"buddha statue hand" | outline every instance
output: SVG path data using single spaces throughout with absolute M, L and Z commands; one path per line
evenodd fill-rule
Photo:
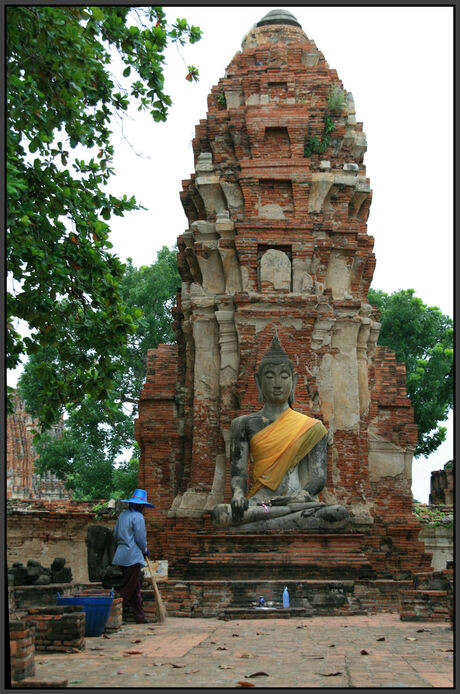
M 294 503 L 304 503 L 313 501 L 313 496 L 309 492 L 304 489 L 294 495 L 289 496 L 275 497 L 270 499 L 269 505 L 274 506 L 283 506 L 288 505 Z
M 234 522 L 241 522 L 243 519 L 244 513 L 248 508 L 248 499 L 243 496 L 234 496 L 231 501 L 232 518 Z

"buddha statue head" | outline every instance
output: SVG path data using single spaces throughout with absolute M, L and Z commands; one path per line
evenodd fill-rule
M 286 401 L 291 406 L 294 400 L 294 393 L 297 382 L 298 374 L 294 373 L 294 367 L 293 363 L 283 348 L 276 333 L 270 347 L 262 358 L 255 376 L 258 392 L 260 402 L 270 402 L 274 404 L 280 404 Z

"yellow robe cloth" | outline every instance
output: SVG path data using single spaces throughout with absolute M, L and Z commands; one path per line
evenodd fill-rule
M 288 408 L 276 420 L 253 436 L 250 441 L 250 451 L 254 464 L 253 472 L 254 480 L 247 497 L 251 497 L 264 486 L 274 490 L 278 487 L 288 470 L 293 467 L 327 434 L 327 430 L 320 421 Z

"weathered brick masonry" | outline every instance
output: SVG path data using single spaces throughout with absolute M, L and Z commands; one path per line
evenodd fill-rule
M 431 473 L 431 486 L 429 498 L 429 503 L 432 504 L 446 506 L 453 506 L 454 500 L 454 468 L 435 471 Z
M 100 500 L 86 501 L 62 500 L 23 499 L 8 501 L 6 514 L 7 524 L 7 565 L 11 566 L 16 560 L 26 564 L 29 559 L 39 560 L 43 566 L 50 566 L 56 556 L 66 558 L 66 566 L 71 567 L 73 580 L 78 581 L 88 581 L 88 553 L 87 540 L 88 526 L 96 523 L 93 508 Z M 116 522 L 116 518 L 104 518 L 99 524 L 113 528 Z
M 24 403 L 16 391 L 13 395 L 14 412 L 8 415 L 7 420 L 6 444 L 7 455 L 6 478 L 7 499 L 14 498 L 71 499 L 71 495 L 64 487 L 62 482 L 50 473 L 40 476 L 35 473 L 34 464 L 37 455 L 33 445 L 33 435 L 31 430 L 38 427 L 38 421 L 26 412 Z M 50 435 L 57 437 L 62 436 L 63 420 L 59 424 L 51 428 Z
M 35 674 L 35 664 L 34 657 L 35 653 L 34 640 L 34 627 L 20 619 L 11 619 L 9 622 L 9 638 L 10 656 L 11 678 L 14 681 L 21 681 Z
M 420 525 L 412 513 L 411 462 L 418 436 L 405 386 L 405 368 L 387 348 L 376 346 L 380 327 L 378 314 L 366 300 L 374 269 L 373 239 L 366 231 L 372 194 L 363 161 L 367 145 L 361 122 L 357 123 L 352 94 L 345 91 L 342 106 L 331 104 L 331 89 L 343 89 L 337 74 L 288 12 L 275 24 L 261 24 L 250 31 L 218 84 L 210 90 L 207 117 L 199 122 L 193 144 L 196 171 L 183 184 L 181 198 L 190 226 L 178 239 L 178 265 L 183 282 L 174 315 L 177 346 L 162 345 L 149 353 L 147 377 L 140 401 L 135 433 L 141 448 L 140 483 L 157 507 L 146 512 L 149 540 L 155 555 L 169 560 L 172 579 L 197 579 L 200 571 L 211 571 L 218 581 L 227 570 L 246 578 L 259 559 L 267 572 L 290 569 L 306 580 L 315 578 L 321 565 L 324 579 L 346 569 L 352 539 L 359 559 L 355 572 L 391 581 L 408 579 L 417 572 L 430 571 L 430 559 L 418 537 Z M 249 541 L 212 530 L 207 513 L 217 503 L 229 500 L 229 427 L 233 417 L 259 409 L 253 375 L 276 330 L 299 375 L 294 407 L 323 421 L 328 429 L 327 485 L 321 497 L 325 502 L 345 504 L 353 517 L 350 528 L 334 546 L 334 562 L 325 562 L 325 544 L 310 535 L 285 532 L 274 540 L 280 561 L 273 550 L 263 557 L 261 537 Z M 315 154 L 311 138 L 325 142 L 325 124 L 334 125 L 324 152 Z

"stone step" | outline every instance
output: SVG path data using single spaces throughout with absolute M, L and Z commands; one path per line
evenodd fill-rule
M 307 608 L 298 607 L 280 608 L 252 608 L 243 606 L 241 607 L 231 607 L 221 610 L 216 617 L 223 620 L 228 619 L 257 619 L 272 618 L 309 617 L 313 617 L 313 612 Z

